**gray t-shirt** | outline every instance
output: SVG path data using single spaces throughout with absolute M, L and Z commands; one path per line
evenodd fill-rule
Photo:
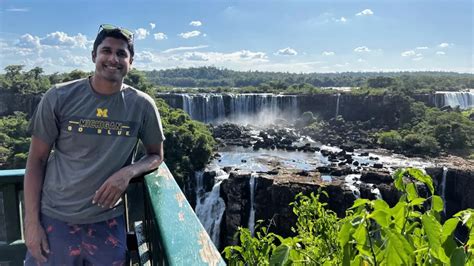
M 67 222 L 78 224 L 99 222 L 124 214 L 123 203 L 111 209 L 102 208 L 92 204 L 92 199 L 95 193 L 108 177 L 131 162 L 132 155 L 139 138 L 145 145 L 160 144 L 164 139 L 160 116 L 153 100 L 150 96 L 127 85 L 123 85 L 121 91 L 111 95 L 99 95 L 92 89 L 88 78 L 57 85 L 49 90 L 44 96 L 31 120 L 30 128 L 34 136 L 53 146 L 53 151 L 47 163 L 41 199 L 41 212 L 47 216 Z

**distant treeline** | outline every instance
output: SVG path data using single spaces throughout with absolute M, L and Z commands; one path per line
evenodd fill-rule
M 181 68 L 165 70 L 141 71 L 134 68 L 125 79 L 125 83 L 135 85 L 139 89 L 151 93 L 154 89 L 167 90 L 171 87 L 190 88 L 209 88 L 213 91 L 223 91 L 233 88 L 240 88 L 242 92 L 321 93 L 323 87 L 360 87 L 362 92 L 373 87 L 372 93 L 379 93 L 381 88 L 401 92 L 405 94 L 443 90 L 449 90 L 456 91 L 474 87 L 474 74 L 466 74 L 451 72 L 355 72 L 333 73 L 317 73 L 301 74 L 277 72 L 244 71 L 237 71 L 212 67 L 200 67 L 198 68 Z M 61 73 L 45 74 L 42 68 L 36 67 L 26 71 L 23 65 L 11 65 L 4 68 L 5 73 L 0 75 L 0 90 L 23 94 L 40 94 L 44 92 L 54 84 L 89 76 L 93 73 L 77 70 L 67 73 Z
M 307 84 L 316 87 L 367 87 L 378 88 L 393 86 L 393 85 L 410 87 L 411 89 L 446 90 L 458 90 L 468 88 L 474 88 L 474 75 L 451 72 L 354 72 L 332 73 L 315 73 L 301 74 L 278 72 L 242 71 L 237 71 L 212 67 L 199 67 L 195 68 L 180 68 L 164 70 L 156 70 L 144 72 L 149 81 L 158 86 L 189 87 L 259 87 L 267 85 L 275 89 L 279 89 L 283 90 L 291 86 Z

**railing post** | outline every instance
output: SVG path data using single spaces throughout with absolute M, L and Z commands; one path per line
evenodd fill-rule
M 1 189 L 3 194 L 3 203 L 5 223 L 6 240 L 7 244 L 21 239 L 21 224 L 19 210 L 19 199 L 17 193 L 17 184 L 4 184 Z

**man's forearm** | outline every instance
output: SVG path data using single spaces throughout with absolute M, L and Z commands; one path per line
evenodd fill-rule
M 26 171 L 24 179 L 24 188 L 25 210 L 25 219 L 26 223 L 33 222 L 39 222 L 40 202 L 41 196 L 41 192 L 44 178 L 45 168 L 46 162 L 39 159 L 29 159 L 27 162 Z
M 162 156 L 158 154 L 148 154 L 143 157 L 137 162 L 122 169 L 124 171 L 126 171 L 127 175 L 130 179 L 137 177 L 150 172 L 158 168 L 161 163 L 163 160 Z

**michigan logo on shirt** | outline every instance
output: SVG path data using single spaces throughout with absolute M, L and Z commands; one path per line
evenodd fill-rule
M 108 116 L 108 109 L 104 108 L 97 108 L 96 111 L 97 111 L 96 114 L 97 117 L 107 118 Z

